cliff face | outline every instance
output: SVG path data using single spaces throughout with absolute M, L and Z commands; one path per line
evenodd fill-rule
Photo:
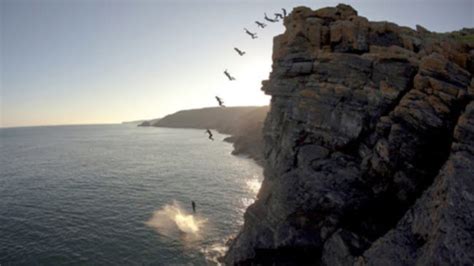
M 265 178 L 257 200 L 245 213 L 245 223 L 240 233 L 233 241 L 225 258 L 226 263 L 260 263 L 346 265 L 472 264 L 474 260 L 474 83 L 474 45 L 458 39 L 459 34 L 434 34 L 421 27 L 414 30 L 386 22 L 370 22 L 346 4 L 314 11 L 304 7 L 296 8 L 285 20 L 286 32 L 274 38 L 273 67 L 269 80 L 263 82 L 263 91 L 272 96 L 271 107 L 264 126 Z M 460 35 L 474 32 L 465 29 Z
M 267 115 L 269 109 L 268 105 L 267 106 L 259 107 L 254 110 L 242 114 L 236 124 L 237 128 L 235 132 L 231 132 L 232 136 L 224 140 L 233 143 L 234 149 L 232 154 L 237 155 L 244 155 L 254 160 L 261 166 L 263 163 L 263 139 L 262 132 L 264 121 Z

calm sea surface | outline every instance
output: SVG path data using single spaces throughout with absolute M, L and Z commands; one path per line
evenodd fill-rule
M 0 265 L 201 265 L 212 264 L 216 256 L 223 252 L 223 245 L 228 237 L 237 233 L 243 221 L 243 211 L 255 198 L 262 176 L 262 169 L 249 159 L 231 156 L 232 145 L 221 141 L 225 136 L 216 133 L 214 142 L 209 141 L 203 130 L 151 128 L 140 128 L 130 125 L 102 125 L 98 126 L 67 126 L 0 129 Z M 197 213 L 192 215 L 191 200 L 197 203 Z

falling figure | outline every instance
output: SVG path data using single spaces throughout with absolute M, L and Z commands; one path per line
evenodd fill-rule
M 254 22 L 258 25 L 257 26 L 263 29 L 264 28 L 268 25 L 265 25 L 267 24 L 257 21 Z
M 230 81 L 232 81 L 236 79 L 230 75 L 227 70 L 227 68 L 224 72 L 224 73 Z
M 268 17 L 266 13 L 264 13 L 265 17 L 264 15 L 264 19 L 268 21 L 274 23 L 279 21 L 276 19 L 272 19 Z
M 196 205 L 194 201 L 192 201 L 192 205 L 193 213 L 196 213 Z
M 283 16 L 286 17 L 287 16 L 287 12 L 285 8 L 282 8 Z
M 217 96 L 215 97 L 218 102 L 218 103 L 220 107 L 224 107 L 226 106 L 222 103 L 224 103 L 222 99 L 219 97 Z
M 275 14 L 275 20 L 279 21 L 277 20 L 279 19 L 283 19 L 284 16 L 283 15 L 279 13 L 275 13 L 274 16 Z
M 234 50 L 241 56 L 243 56 L 245 53 L 245 51 L 241 51 L 241 50 L 235 47 L 234 46 Z
M 244 28 L 244 30 L 247 34 L 251 36 L 252 39 L 254 39 L 258 38 L 256 33 L 253 33 L 248 30 L 249 29 Z
M 208 138 L 213 141 L 214 141 L 212 132 L 208 129 L 207 128 L 205 132 L 208 134 Z

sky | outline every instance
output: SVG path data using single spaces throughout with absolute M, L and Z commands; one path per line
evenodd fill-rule
M 220 96 L 228 106 L 266 105 L 270 98 L 261 92 L 261 81 L 268 78 L 271 68 L 272 38 L 285 30 L 281 23 L 270 24 L 266 29 L 259 30 L 254 23 L 255 19 L 263 21 L 263 13 L 273 14 L 283 7 L 290 11 L 293 7 L 304 5 L 314 9 L 329 6 L 336 6 L 340 1 L 256 0 L 252 1 L 220 0 L 209 1 L 180 0 L 0 0 L 0 127 L 72 124 L 117 123 L 127 121 L 157 118 L 184 109 L 198 108 L 217 105 L 214 96 Z M 363 16 L 375 21 L 385 20 L 414 28 L 418 23 L 431 30 L 441 32 L 456 30 L 465 27 L 474 27 L 474 0 L 349 0 L 343 2 L 353 6 Z M 258 39 L 253 40 L 242 31 L 244 27 L 258 33 Z M 226 68 L 238 80 L 229 82 L 223 73 Z M 247 52 L 242 58 L 234 51 L 235 46 Z

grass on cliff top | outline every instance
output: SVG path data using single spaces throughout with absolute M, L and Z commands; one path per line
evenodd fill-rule
M 452 35 L 454 39 L 459 41 L 471 43 L 474 43 L 474 34 L 468 34 L 466 35 L 462 34 L 454 34 Z

